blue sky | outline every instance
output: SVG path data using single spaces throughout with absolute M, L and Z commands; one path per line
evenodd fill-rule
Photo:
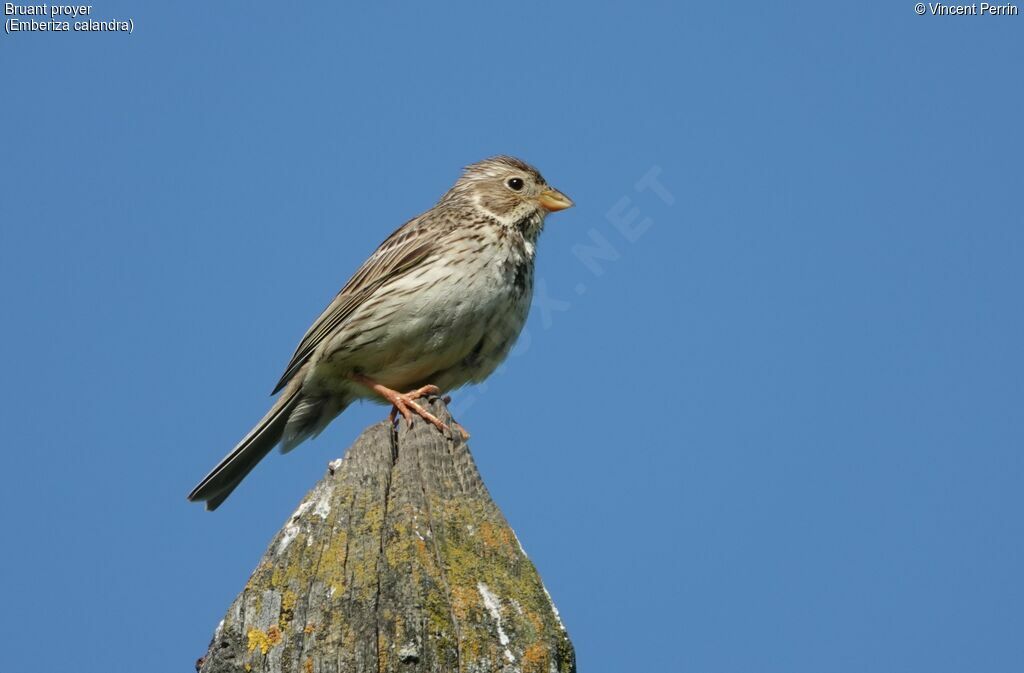
M 524 3 L 371 3 L 298 7 L 244 2 L 96 4 L 92 18 L 133 17 L 135 34 L 1 34 L 0 265 L 5 373 L 0 402 L 5 438 L 0 464 L 6 608 L 0 612 L 6 670 L 187 671 L 277 529 L 335 456 L 387 409 L 363 403 L 348 411 L 320 438 L 286 457 L 272 455 L 215 515 L 185 501 L 187 491 L 259 416 L 298 338 L 348 276 L 393 228 L 430 206 L 466 164 L 497 152 L 521 155 L 578 204 L 549 219 L 537 261 L 548 310 L 535 305 L 524 339 L 499 375 L 454 397 L 483 476 L 550 588 L 576 646 L 582 671 L 808 672 L 1018 670 L 1024 667 L 1022 305 L 1024 238 L 1022 203 L 1024 17 L 917 17 L 912 3 L 832 4 Z M 595 271 L 576 253 L 596 240 L 614 249 Z M 671 198 L 635 186 L 652 169 Z M 613 221 L 634 208 L 639 213 L 628 238 Z

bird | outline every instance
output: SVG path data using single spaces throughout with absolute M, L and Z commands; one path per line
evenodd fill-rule
M 458 179 L 433 207 L 405 223 L 391 234 L 356 271 L 302 337 L 271 395 L 279 395 L 267 413 L 187 496 L 190 501 L 205 502 L 206 510 L 215 511 L 275 445 L 285 453 L 318 434 L 353 402 L 364 399 L 392 404 L 391 421 L 399 414 L 410 424 L 416 415 L 446 433 L 447 426 L 416 401 L 421 398 L 442 394 L 487 378 L 506 357 L 526 322 L 532 298 L 536 246 L 547 215 L 575 205 L 567 195 L 549 185 L 537 169 L 520 159 L 503 154 L 466 166 Z

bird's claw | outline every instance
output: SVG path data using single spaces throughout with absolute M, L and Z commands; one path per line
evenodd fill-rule
M 433 425 L 446 435 L 450 435 L 450 430 L 446 424 L 421 406 L 414 400 L 427 396 L 440 394 L 440 389 L 434 385 L 426 385 L 408 393 L 395 393 L 391 395 L 384 395 L 393 405 L 388 419 L 393 425 L 397 420 L 397 415 L 400 413 L 406 421 L 408 428 L 412 425 L 412 414 L 414 413 Z
M 441 420 L 414 401 L 415 397 L 411 395 L 397 394 L 394 399 L 389 400 L 394 404 L 389 415 L 389 421 L 394 424 L 397 420 L 397 415 L 400 413 L 406 421 L 407 427 L 411 427 L 413 420 L 412 414 L 414 413 L 433 425 L 445 435 L 450 435 L 450 428 Z
M 413 412 L 429 423 L 433 425 L 447 437 L 452 437 L 451 428 L 415 401 L 419 398 L 432 395 L 439 395 L 442 391 L 435 385 L 426 385 L 407 393 L 399 393 L 361 374 L 354 374 L 352 379 L 372 390 L 392 404 L 392 408 L 389 414 L 389 422 L 395 425 L 399 413 L 407 421 L 407 427 L 411 427 Z M 454 424 L 462 435 L 463 440 L 469 439 L 469 433 L 456 422 Z M 451 398 L 445 397 L 446 403 Z

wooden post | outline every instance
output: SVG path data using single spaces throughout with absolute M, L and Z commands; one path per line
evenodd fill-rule
M 574 650 L 535 568 L 485 487 L 464 441 L 444 437 L 418 418 L 410 429 L 403 420 L 396 431 L 386 422 L 369 427 L 306 497 L 270 545 L 247 584 L 216 629 L 206 655 L 196 664 L 199 673 L 256 672 L 291 673 L 356 673 L 394 671 L 406 673 L 567 673 L 576 671 Z M 432 400 L 431 411 L 451 425 L 451 418 L 441 400 Z

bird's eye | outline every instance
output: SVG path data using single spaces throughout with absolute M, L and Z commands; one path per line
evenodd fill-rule
M 506 183 L 508 187 L 514 191 L 520 191 L 524 186 L 524 181 L 520 178 L 514 177 L 509 179 Z

